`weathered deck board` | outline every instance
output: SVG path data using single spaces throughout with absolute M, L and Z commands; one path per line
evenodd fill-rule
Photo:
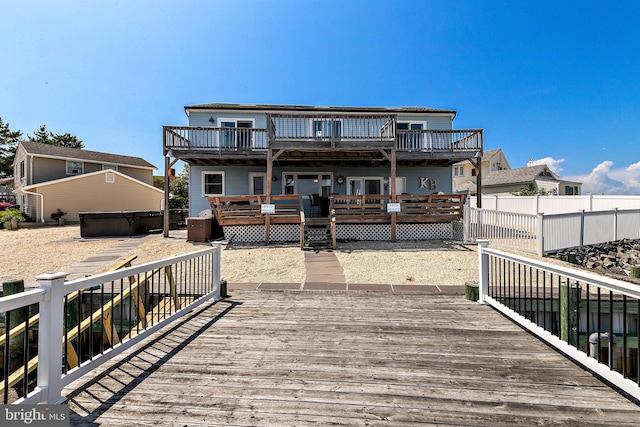
M 89 378 L 83 378 L 67 388 L 74 425 L 331 425 L 422 425 L 427 424 L 483 426 L 578 425 L 638 425 L 640 408 L 489 308 L 454 296 L 376 293 L 335 293 L 235 291 L 231 299 L 208 306 L 165 330 Z

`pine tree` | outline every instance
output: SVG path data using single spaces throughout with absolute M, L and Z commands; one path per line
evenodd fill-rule
M 75 136 L 68 133 L 63 134 L 52 134 L 52 140 L 51 144 L 71 148 L 77 148 L 81 149 L 84 148 L 82 141 Z
M 41 143 L 64 147 L 81 149 L 84 148 L 83 142 L 73 135 L 69 133 L 61 134 L 55 134 L 47 130 L 45 125 L 41 125 L 37 131 L 34 131 L 33 136 L 29 136 L 28 140 L 31 142 Z
M 42 124 L 38 130 L 33 132 L 33 136 L 28 136 L 28 141 L 38 143 L 51 144 L 53 134 L 46 129 L 46 125 Z
M 22 139 L 22 132 L 18 131 L 11 131 L 8 123 L 3 122 L 2 118 L 0 118 L 0 177 L 13 176 L 13 162 L 18 144 Z

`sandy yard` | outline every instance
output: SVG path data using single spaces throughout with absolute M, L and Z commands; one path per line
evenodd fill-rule
M 339 243 L 335 253 L 345 272 L 347 283 L 372 283 L 446 285 L 462 285 L 468 281 L 477 279 L 477 254 L 475 246 L 443 241 L 413 241 L 409 242 L 355 242 Z M 3 255 L 0 261 L 0 281 L 22 278 L 28 283 L 35 283 L 33 278 L 40 273 L 61 271 L 87 258 L 122 242 L 130 238 L 103 238 L 81 239 L 79 225 L 62 227 L 22 228 L 16 231 L 0 230 L 0 249 Z M 234 243 L 222 246 L 222 277 L 230 282 L 303 282 L 305 277 L 304 254 L 296 243 L 271 245 Z M 187 242 L 184 238 L 163 238 L 161 234 L 142 237 L 142 243 L 127 255 L 137 254 L 136 265 L 202 249 L 209 244 Z M 107 264 L 102 270 L 110 269 Z

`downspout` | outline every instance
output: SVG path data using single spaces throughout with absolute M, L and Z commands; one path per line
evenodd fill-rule
M 45 222 L 44 217 L 44 195 L 43 195 L 39 193 L 27 191 L 22 189 L 18 189 L 17 191 L 16 189 L 16 193 L 20 193 L 25 194 L 39 196 L 40 198 L 40 206 L 41 222 L 43 223 Z

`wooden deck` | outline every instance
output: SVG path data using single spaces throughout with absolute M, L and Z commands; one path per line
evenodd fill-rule
M 231 289 L 232 297 L 215 304 L 209 304 L 173 324 L 95 373 L 94 378 L 85 377 L 65 388 L 72 414 L 71 425 L 183 425 L 195 426 L 234 425 L 408 425 L 525 426 L 537 425 L 624 426 L 639 425 L 640 408 L 488 307 L 464 300 L 461 295 L 372 292 L 255 291 Z

